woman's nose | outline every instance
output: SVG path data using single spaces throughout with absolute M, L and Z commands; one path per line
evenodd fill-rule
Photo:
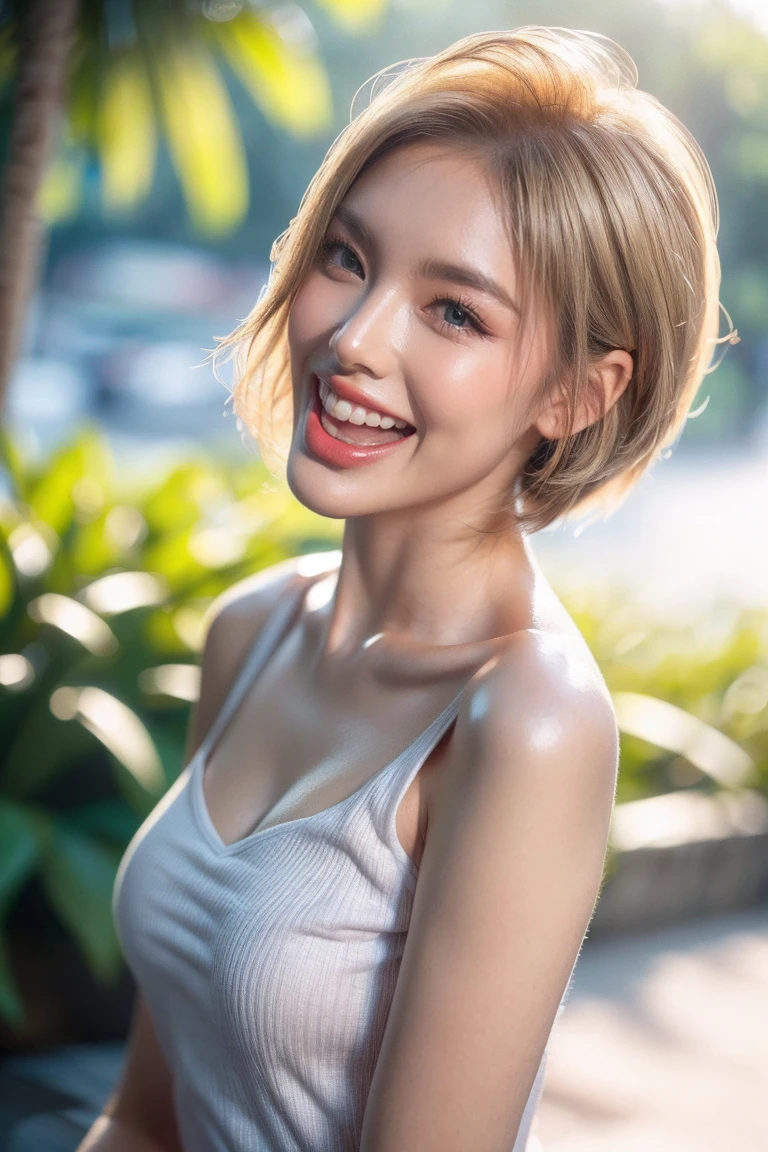
M 347 367 L 357 366 L 378 377 L 384 377 L 391 374 L 393 360 L 399 341 L 399 330 L 401 318 L 395 291 L 391 290 L 371 291 L 361 296 L 336 329 L 330 341 L 331 349 L 340 363 Z

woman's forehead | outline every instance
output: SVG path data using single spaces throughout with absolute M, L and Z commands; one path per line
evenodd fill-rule
M 415 145 L 387 155 L 357 178 L 333 215 L 372 256 L 380 256 L 382 248 L 402 250 L 424 275 L 439 275 L 440 267 L 481 262 L 488 274 L 508 285 L 514 281 L 515 265 L 507 224 L 488 174 L 479 160 L 452 148 L 424 147 L 414 156 Z
M 360 206 L 398 193 L 426 200 L 449 201 L 452 197 L 460 202 L 469 193 L 476 199 L 495 199 L 488 165 L 477 151 L 439 141 L 422 141 L 418 140 L 394 149 L 378 159 L 358 176 L 344 198 L 344 202 L 356 204 Z

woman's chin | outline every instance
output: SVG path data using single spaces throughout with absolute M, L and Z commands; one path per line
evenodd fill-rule
M 353 506 L 356 502 L 350 498 L 349 494 L 340 490 L 344 484 L 344 475 L 334 475 L 326 466 L 311 460 L 304 454 L 292 448 L 286 466 L 286 478 L 289 489 L 299 502 L 315 514 L 334 519 L 344 519 L 359 513 Z

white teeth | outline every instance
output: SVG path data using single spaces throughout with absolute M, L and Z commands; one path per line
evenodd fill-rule
M 331 414 L 340 421 L 348 421 L 353 410 L 352 406 L 348 401 L 341 399 L 337 399 Z
M 346 437 L 330 423 L 321 419 L 323 427 L 329 435 L 345 443 L 353 443 L 355 442 Z
M 358 426 L 366 425 L 372 427 L 380 427 L 385 430 L 393 428 L 402 430 L 408 427 L 407 422 L 367 409 L 361 405 L 354 405 L 338 396 L 324 380 L 318 378 L 320 399 L 323 408 L 338 421 L 351 423 Z
M 325 396 L 321 396 L 322 404 L 325 410 L 330 414 L 332 411 L 336 402 L 335 396 L 331 392 L 326 392 Z

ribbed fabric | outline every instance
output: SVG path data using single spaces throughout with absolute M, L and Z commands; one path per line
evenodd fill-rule
M 152 1012 L 162 1049 L 174 1077 L 175 1100 L 185 1152 L 358 1152 L 367 1097 L 395 987 L 418 874 L 396 833 L 396 811 L 410 782 L 457 714 L 461 692 L 410 746 L 348 798 L 319 813 L 266 827 L 226 846 L 212 825 L 204 799 L 202 778 L 207 755 L 293 617 L 294 603 L 286 602 L 264 627 L 205 742 L 132 840 L 121 863 L 114 890 L 114 918 L 124 954 Z M 528 1102 L 513 1152 L 524 1152 L 547 1064 L 545 1050 Z

